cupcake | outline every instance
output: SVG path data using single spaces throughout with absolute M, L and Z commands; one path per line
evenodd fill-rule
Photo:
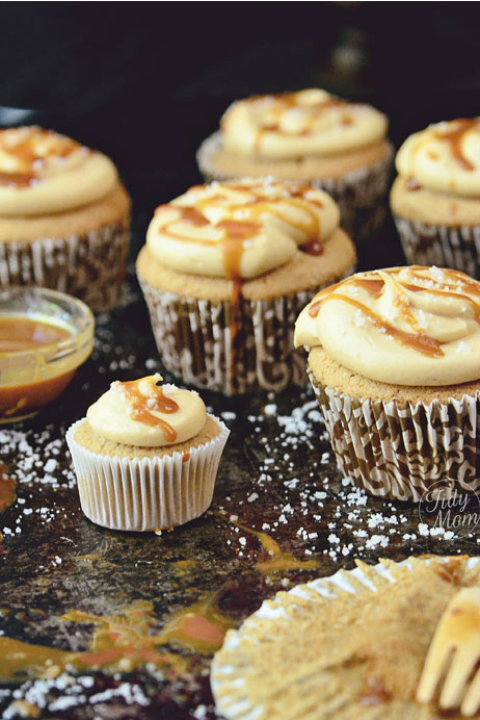
M 70 138 L 33 126 L 0 130 L 0 288 L 16 285 L 39 285 L 78 296 L 97 312 L 107 310 L 116 305 L 125 275 L 129 233 L 130 199 L 118 177 L 117 171 L 111 160 L 99 152 L 91 150 Z
M 401 147 L 396 158 L 397 177 L 391 190 L 391 207 L 408 263 L 435 264 L 464 271 L 480 279 L 480 118 L 454 120 L 433 125 L 409 137 Z
M 432 703 L 424 704 L 419 689 L 422 674 L 435 632 L 448 605 L 466 588 L 480 589 L 480 562 L 476 558 L 458 557 L 435 557 L 426 561 L 414 558 L 399 564 L 386 560 L 373 567 L 357 560 L 357 567 L 351 571 L 341 571 L 328 578 L 320 578 L 269 599 L 237 630 L 229 630 L 222 649 L 215 655 L 212 665 L 211 682 L 218 714 L 229 720 L 322 720 L 439 720 L 446 717 L 457 720 L 463 717 L 458 706 L 463 701 L 463 694 L 452 693 L 453 697 L 440 709 L 438 694 Z M 433 655 L 446 673 L 453 656 L 459 680 L 472 680 L 478 670 L 474 657 L 444 643 L 444 657 Z M 462 635 L 474 638 L 478 628 L 467 613 L 459 616 L 464 628 Z M 472 714 L 478 717 L 478 701 Z M 467 686 L 475 688 L 475 679 Z
M 320 89 L 309 89 L 292 93 L 256 96 L 236 102 L 228 108 L 221 121 L 221 129 L 203 142 L 198 153 L 199 167 L 205 178 L 221 180 L 243 177 L 272 177 L 279 180 L 292 180 L 310 183 L 328 192 L 340 206 L 342 225 L 356 241 L 366 237 L 376 229 L 385 215 L 385 203 L 393 149 L 386 139 L 387 118 L 371 106 L 341 100 Z
M 304 359 L 293 348 L 293 327 L 298 312 L 313 296 L 317 287 L 337 280 L 352 270 L 356 257 L 352 241 L 338 226 L 338 208 L 328 195 L 317 189 L 296 183 L 267 182 L 262 180 L 244 180 L 235 182 L 195 186 L 172 202 L 158 207 L 147 232 L 147 242 L 137 259 L 137 274 L 148 306 L 160 356 L 166 368 L 187 383 L 229 394 L 254 392 L 260 389 L 277 391 L 292 383 L 300 384 L 306 380 Z
M 360 273 L 320 292 L 302 312 L 296 322 L 295 343 L 309 350 L 309 374 L 323 414 L 340 470 L 372 494 L 396 499 L 420 501 L 428 491 L 430 497 L 473 492 L 480 486 L 479 408 L 480 404 L 480 283 L 458 271 L 429 267 L 412 266 Z
M 179 526 L 201 515 L 211 504 L 219 461 L 229 433 L 222 422 L 206 412 L 205 405 L 196 392 L 180 389 L 172 385 L 160 385 L 162 377 L 158 374 L 129 382 L 114 382 L 106 393 L 88 409 L 86 418 L 75 423 L 66 435 L 77 477 L 81 506 L 86 516 L 96 524 L 116 530 L 149 531 Z

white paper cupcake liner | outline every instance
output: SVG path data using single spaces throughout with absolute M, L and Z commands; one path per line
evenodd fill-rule
M 111 529 L 143 532 L 169 528 L 181 525 L 203 514 L 211 504 L 219 462 L 230 431 L 219 419 L 212 416 L 220 431 L 218 435 L 203 445 L 190 450 L 188 460 L 179 451 L 162 458 L 118 458 L 92 452 L 74 440 L 75 429 L 86 419 L 80 420 L 70 427 L 66 436 L 76 474 L 82 511 L 94 523 Z
M 278 647 L 280 634 L 286 622 L 297 630 L 300 621 L 311 612 L 318 612 L 325 603 L 332 603 L 347 592 L 355 602 L 355 596 L 365 593 L 376 593 L 381 587 L 398 582 L 398 574 L 406 568 L 413 573 L 424 563 L 429 564 L 433 561 L 412 559 L 398 563 L 383 561 L 374 566 L 361 566 L 349 571 L 341 570 L 329 577 L 321 578 L 296 586 L 288 592 L 280 591 L 274 598 L 264 601 L 261 607 L 245 621 L 239 629 L 228 631 L 222 648 L 214 657 L 211 669 L 211 684 L 218 713 L 229 720 L 300 720 L 305 717 L 312 718 L 327 717 L 334 720 L 336 708 L 341 707 L 342 697 L 341 681 L 337 685 L 337 693 L 333 695 L 329 714 L 319 714 L 318 693 L 324 687 L 321 675 L 328 667 L 328 657 L 299 676 L 293 664 L 279 670 L 279 657 L 288 663 L 289 647 Z M 366 705 L 361 708 L 352 707 L 352 719 L 355 715 L 379 718 L 386 714 L 382 705 L 370 707 Z M 271 677 L 265 678 L 263 661 L 258 668 L 254 662 L 257 655 L 272 659 Z M 464 559 L 468 569 L 474 567 L 480 560 L 474 557 Z M 446 563 L 450 558 L 438 556 L 433 562 Z M 301 703 L 305 706 L 302 714 Z M 296 704 L 292 708 L 292 698 Z
M 446 404 L 434 399 L 431 403 L 413 403 L 352 398 L 336 390 L 320 384 L 309 374 L 321 408 L 340 471 L 372 495 L 406 501 L 421 501 L 432 487 L 445 498 L 453 496 L 455 492 L 472 493 L 480 488 L 480 391 L 474 396 L 465 395 L 459 400 L 452 398 Z
M 387 211 L 387 195 L 394 151 L 393 146 L 389 144 L 388 151 L 385 156 L 372 165 L 350 172 L 339 178 L 322 179 L 306 178 L 298 182 L 309 183 L 331 195 L 340 207 L 342 227 L 349 233 L 354 241 L 358 242 L 366 239 L 377 230 L 385 218 Z M 207 181 L 235 179 L 235 175 L 226 174 L 216 169 L 214 159 L 222 144 L 222 137 L 220 132 L 216 132 L 204 141 L 197 152 L 197 161 L 201 172 Z
M 99 228 L 80 235 L 73 234 L 65 237 L 46 238 L 30 241 L 12 241 L 0 242 L 0 289 L 15 285 L 36 285 L 53 289 L 73 295 L 81 299 L 97 312 L 103 312 L 113 308 L 117 303 L 125 279 L 129 237 L 129 221 L 125 220 L 105 225 Z
M 464 272 L 476 278 L 480 278 L 480 226 L 465 226 L 459 227 L 439 226 L 428 224 L 418 221 L 411 221 L 394 215 L 395 222 L 406 258 L 409 264 L 434 265 L 456 269 Z
M 294 324 L 299 313 L 316 294 L 316 290 L 302 291 L 292 295 L 266 300 L 253 301 L 240 297 L 238 304 L 235 323 L 237 330 L 232 343 L 231 322 L 232 305 L 230 301 L 216 302 L 183 297 L 156 288 L 138 278 L 150 313 L 152 326 L 161 360 L 167 369 L 186 383 L 231 395 L 261 390 L 278 391 L 291 384 L 302 384 L 306 382 L 306 364 L 302 353 L 293 347 Z

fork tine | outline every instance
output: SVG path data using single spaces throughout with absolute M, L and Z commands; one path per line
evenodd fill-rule
M 447 710 L 457 708 L 460 704 L 466 688 L 469 678 L 479 659 L 479 648 L 467 645 L 465 648 L 458 646 L 444 682 L 440 698 L 439 704 L 442 709 Z
M 442 676 L 454 647 L 453 643 L 446 644 L 441 634 L 436 633 L 428 652 L 416 696 L 417 702 L 424 704 L 431 702 L 435 693 L 438 684 Z
M 461 706 L 462 715 L 469 717 L 474 716 L 480 708 L 480 668 L 475 675 L 469 687 Z

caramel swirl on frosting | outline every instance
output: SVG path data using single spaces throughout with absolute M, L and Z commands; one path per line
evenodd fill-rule
M 397 172 L 416 186 L 423 186 L 432 191 L 463 196 L 480 196 L 480 117 L 471 119 L 458 119 L 431 125 L 407 138 L 397 154 L 396 162 Z
M 297 157 L 334 155 L 357 149 L 385 139 L 387 128 L 387 121 L 384 115 L 372 107 L 364 104 L 351 103 L 335 97 L 320 89 L 310 89 L 297 92 L 274 95 L 257 96 L 235 102 L 224 114 L 221 123 L 225 150 L 235 153 L 269 159 L 288 159 Z
M 196 186 L 169 204 L 158 206 L 147 233 L 147 245 L 157 260 L 166 266 L 185 273 L 233 279 L 253 278 L 280 266 L 292 258 L 299 247 L 310 254 L 321 254 L 323 244 L 338 226 L 339 212 L 335 203 L 327 194 L 308 185 L 257 180 L 241 180 L 237 181 Z
M 158 386 L 162 379 L 161 375 L 157 374 L 128 382 L 114 382 L 108 391 L 101 396 L 87 411 L 87 420 L 94 431 L 103 438 L 132 446 L 161 447 L 184 442 L 196 436 L 202 429 L 206 420 L 206 409 L 204 403 L 196 392 L 180 389 L 172 385 Z
M 294 342 L 296 346 L 314 347 L 322 346 L 327 355 L 356 373 L 377 381 L 409 386 L 434 386 L 458 384 L 480 379 L 480 283 L 459 271 L 429 267 L 414 266 L 393 268 L 357 274 L 318 293 L 297 319 Z
M 0 215 L 28 215 L 62 211 L 72 209 L 99 200 L 111 191 L 117 181 L 117 172 L 112 162 L 101 153 L 92 151 L 66 136 L 34 126 L 0 130 Z

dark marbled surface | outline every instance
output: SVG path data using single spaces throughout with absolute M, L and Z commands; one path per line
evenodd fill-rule
M 105 530 L 90 523 L 81 512 L 64 437 L 67 428 L 114 379 L 131 379 L 161 369 L 144 304 L 132 277 L 124 307 L 98 319 L 95 351 L 63 396 L 35 418 L 20 425 L 0 428 L 1 457 L 6 474 L 16 481 L 17 500 L 0 515 L 0 529 L 4 534 L 0 563 L 0 711 L 6 720 L 24 716 L 71 719 L 96 718 L 148 719 L 216 718 L 207 675 L 212 655 L 227 628 L 236 626 L 277 590 L 352 566 L 356 557 L 375 563 L 381 556 L 400 560 L 412 554 L 478 554 L 477 534 L 449 528 L 444 516 L 419 510 L 417 506 L 375 500 L 348 485 L 337 472 L 311 390 L 294 389 L 281 394 L 227 399 L 205 392 L 205 400 L 232 430 L 220 467 L 213 504 L 207 515 L 168 534 L 129 534 Z M 402 262 L 394 227 L 387 225 L 361 252 L 362 268 Z

